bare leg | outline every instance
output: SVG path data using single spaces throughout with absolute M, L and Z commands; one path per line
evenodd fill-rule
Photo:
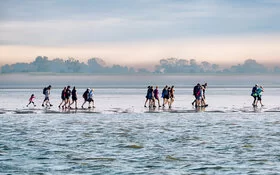
M 257 97 L 254 97 L 254 100 L 252 104 L 253 106 L 257 106 Z
M 206 105 L 205 99 L 202 97 L 201 101 L 201 105 L 204 106 Z
M 63 103 L 62 108 L 66 107 L 66 105 L 68 101 L 68 99 L 65 99 L 64 104 Z
M 153 107 L 156 107 L 155 102 L 155 98 L 152 99 Z
M 73 99 L 72 103 L 69 104 L 70 109 L 71 107 L 71 106 L 75 101 Z
M 31 102 L 31 101 L 27 104 L 27 108 Z
M 167 99 L 165 97 L 163 101 L 163 106 L 165 106 L 167 102 Z
M 196 107 L 202 106 L 201 105 L 201 99 L 200 98 L 196 100 Z
M 146 100 L 144 104 L 144 107 L 146 107 L 146 103 L 148 102 L 148 98 L 146 98 Z
M 196 97 L 192 103 L 193 106 L 196 102 Z
M 70 106 L 71 100 L 69 98 L 68 103 L 68 108 L 70 108 Z
M 170 109 L 174 101 L 174 98 L 171 98 L 170 100 L 169 107 Z
M 85 98 L 84 102 L 81 107 L 84 108 L 83 105 L 84 107 L 84 105 L 87 101 Z
M 65 103 L 65 100 L 62 100 L 62 101 L 59 105 L 58 107 L 60 108 L 63 103 Z
M 46 101 L 45 99 L 42 103 L 42 107 L 44 107 Z
M 45 104 L 48 108 L 49 104 L 48 106 L 49 103 L 50 105 L 49 100 L 45 100 L 47 101 L 44 101 Z
M 160 99 L 158 97 L 157 99 L 158 103 L 158 107 L 161 107 L 160 103 Z
M 90 99 L 88 108 L 92 108 L 91 107 L 90 105 L 92 101 Z
M 170 97 L 169 99 L 167 99 L 166 103 L 170 108 L 170 99 L 171 101 Z
M 265 106 L 262 104 L 262 100 L 260 100 L 260 101 L 261 106 Z

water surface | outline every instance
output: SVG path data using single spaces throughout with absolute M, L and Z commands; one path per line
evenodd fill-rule
M 95 109 L 62 110 L 57 107 L 60 102 L 60 93 L 63 86 L 58 86 L 51 91 L 51 101 L 54 106 L 50 109 L 42 108 L 41 103 L 44 97 L 41 88 L 24 88 L 0 89 L 0 173 L 5 174 L 223 174 L 279 174 L 280 170 L 280 134 L 279 130 L 280 124 L 279 114 L 280 110 L 278 100 L 280 88 L 272 86 L 265 89 L 263 99 L 264 107 L 252 108 L 252 99 L 250 95 L 251 87 L 210 87 L 207 91 L 207 101 L 210 107 L 198 109 L 193 108 L 191 104 L 193 99 L 191 87 L 175 87 L 175 102 L 171 109 L 165 108 L 159 108 L 151 109 L 143 107 L 145 99 L 146 87 L 128 87 L 124 88 L 118 87 L 95 87 Z M 36 95 L 36 107 L 25 107 L 32 92 Z M 78 86 L 79 108 L 81 104 L 81 96 L 85 88 Z

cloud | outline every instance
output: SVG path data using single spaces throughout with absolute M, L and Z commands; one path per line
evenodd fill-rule
M 279 8 L 280 4 L 274 3 L 265 3 L 265 1 L 254 1 L 254 3 L 245 1 L 219 1 L 221 0 L 207 1 L 202 0 L 194 1 L 146 1 L 146 0 L 134 2 L 125 0 L 120 1 L 54 1 L 0 1 L 0 8 L 1 13 L 0 22 L 0 44 L 56 46 L 63 46 L 69 44 L 79 44 L 93 42 L 113 42 L 153 40 L 164 39 L 207 37 L 218 35 L 232 35 L 258 33 L 274 33 L 280 31 L 280 25 L 277 20 L 280 15 Z
M 279 63 L 279 57 L 280 53 L 279 49 L 280 41 L 280 34 L 276 35 L 266 35 L 260 36 L 256 35 L 235 37 L 220 37 L 193 39 L 175 39 L 135 42 L 114 42 L 92 43 L 57 47 L 49 46 L 23 46 L 19 45 L 15 46 L 0 46 L 0 59 L 9 62 L 12 60 L 16 62 L 27 60 L 28 57 L 30 61 L 39 55 L 44 55 L 52 59 L 59 57 L 62 58 L 66 58 L 71 57 L 78 58 L 82 61 L 92 57 L 96 57 L 104 59 L 109 64 L 122 64 L 135 66 L 139 65 L 152 65 L 159 61 L 160 59 L 172 57 L 184 59 L 195 59 L 198 61 L 207 61 L 224 65 L 232 65 L 237 63 L 241 63 L 246 59 L 254 59 L 261 63 Z
M 54 1 L 56 0 L 42 1 L 25 0 L 27 1 L 12 0 L 8 1 L 0 1 L 0 56 L 1 62 L 7 62 L 12 59 L 23 60 L 32 59 L 39 55 L 45 55 L 51 58 L 62 57 L 74 57 L 81 58 L 100 57 L 111 63 L 119 62 L 134 65 L 139 64 L 143 65 L 152 62 L 156 62 L 162 58 L 175 57 L 186 59 L 194 58 L 200 61 L 206 60 L 215 63 L 230 64 L 250 58 L 260 61 L 264 60 L 272 62 L 279 58 L 278 46 L 280 26 L 279 19 L 280 13 L 279 9 L 280 3 L 272 0 L 257 0 L 253 1 L 233 0 L 226 1 L 220 0 L 214 0 L 210 1 L 200 0 L 181 1 L 147 0 L 134 1 L 126 0 L 115 1 L 111 0 L 84 0 L 80 1 L 68 0 Z

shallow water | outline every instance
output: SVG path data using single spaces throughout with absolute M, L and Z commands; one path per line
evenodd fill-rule
M 160 113 L 156 114 L 146 113 L 139 114 L 131 113 L 113 115 L 107 114 L 79 114 L 65 115 L 61 114 L 9 115 L 1 116 L 0 169 L 1 173 L 22 174 L 38 174 L 42 173 L 51 174 L 200 174 L 204 173 L 211 174 L 276 174 L 280 172 L 280 160 L 279 133 L 280 122 L 278 113 L 243 114 L 231 113 L 227 114 L 219 113 L 212 114 L 208 113 L 188 113 L 180 114 Z
M 196 110 L 190 104 L 193 99 L 191 95 L 191 88 L 176 88 L 175 95 L 176 101 L 171 109 L 149 109 L 143 107 L 146 89 L 134 88 L 123 89 L 119 88 L 96 88 L 95 92 L 96 108 L 88 110 L 59 110 L 57 107 L 60 102 L 60 89 L 54 89 L 51 93 L 51 102 L 55 105 L 50 109 L 39 107 L 43 98 L 42 89 L 0 89 L 0 173 L 7 174 L 280 174 L 280 134 L 279 129 L 280 125 L 278 97 L 280 92 L 278 88 L 266 88 L 263 98 L 265 106 L 254 109 L 251 105 L 250 88 L 209 88 L 207 94 L 208 108 Z M 25 107 L 31 93 L 35 93 L 37 107 Z M 81 97 L 83 89 L 77 89 Z

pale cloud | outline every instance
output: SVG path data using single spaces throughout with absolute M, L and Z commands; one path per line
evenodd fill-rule
M 278 16 L 280 15 L 279 6 L 272 3 L 265 3 L 261 0 L 256 2 L 235 0 L 236 1 L 223 1 L 219 0 L 207 1 L 202 0 L 192 1 L 156 1 L 140 1 L 136 2 L 126 1 L 120 1 L 117 3 L 114 1 L 82 1 L 78 9 L 76 1 L 57 1 L 28 1 L 16 3 L 12 1 L 7 1 L 2 8 L 2 14 L 0 18 L 0 44 L 11 44 L 57 46 L 63 46 L 66 44 L 81 44 L 91 42 L 100 42 L 115 41 L 119 42 L 128 41 L 167 39 L 203 37 L 220 34 L 225 35 L 232 35 L 258 33 L 278 32 L 280 28 L 278 21 Z
M 219 37 L 199 39 L 185 39 L 167 40 L 148 42 L 137 42 L 133 43 L 129 42 L 109 43 L 102 43 L 78 45 L 72 45 L 61 47 L 33 46 L 0 46 L 0 59 L 10 63 L 15 62 L 24 61 L 27 57 L 29 61 L 33 61 L 36 56 L 41 55 L 48 56 L 51 60 L 58 57 L 67 59 L 69 57 L 79 58 L 82 62 L 92 57 L 98 57 L 104 59 L 109 65 L 114 64 L 119 64 L 139 67 L 139 65 L 150 65 L 150 68 L 159 62 L 160 59 L 172 57 L 187 59 L 195 59 L 200 62 L 205 60 L 214 63 L 218 63 L 225 66 L 241 63 L 246 59 L 255 59 L 261 63 L 271 63 L 280 64 L 279 58 L 280 52 L 279 48 L 280 44 L 280 34 L 278 35 L 265 36 L 237 37 Z

